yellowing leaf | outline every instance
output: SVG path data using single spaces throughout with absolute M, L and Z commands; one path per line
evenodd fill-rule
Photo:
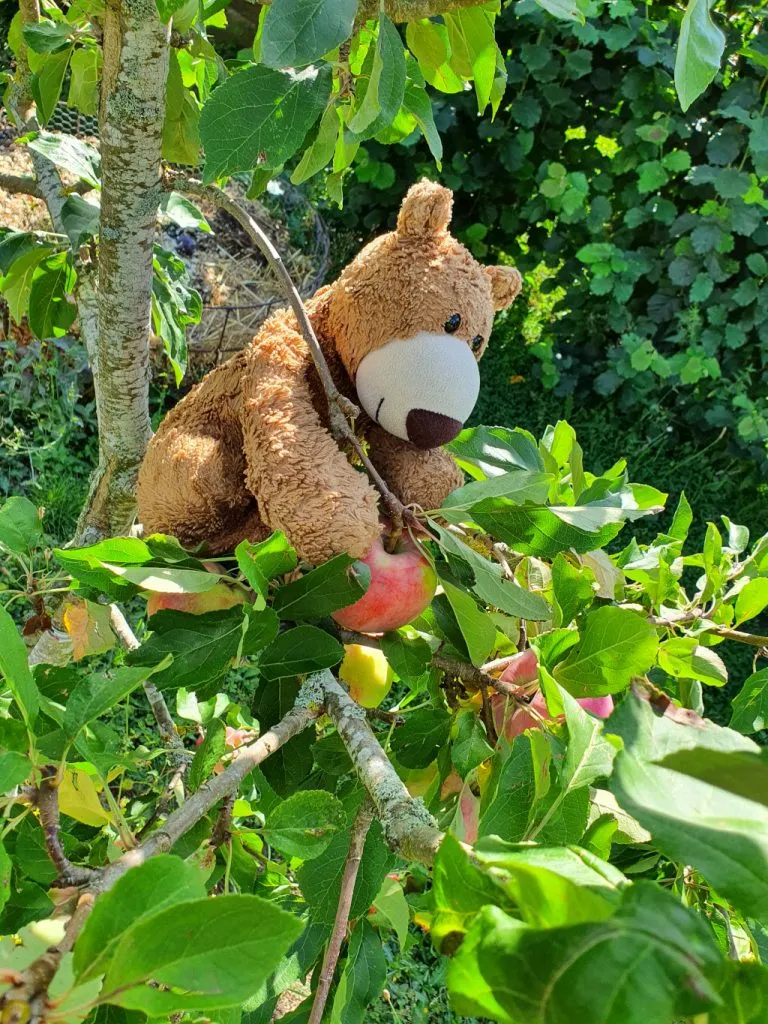
M 103 653 L 114 647 L 116 641 L 110 626 L 110 611 L 108 607 L 84 599 L 76 598 L 66 604 L 63 614 L 63 626 L 72 640 L 74 661 L 80 660 L 85 656 Z
M 59 807 L 61 812 L 82 823 L 94 827 L 99 827 L 111 822 L 111 815 L 102 807 L 94 779 L 83 770 L 67 766 L 58 789 Z

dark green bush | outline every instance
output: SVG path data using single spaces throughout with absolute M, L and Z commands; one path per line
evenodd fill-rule
M 601 395 L 632 416 L 657 417 L 664 406 L 686 424 L 694 447 L 701 447 L 725 427 L 729 441 L 768 470 L 768 406 L 766 399 L 768 348 L 768 206 L 762 186 L 768 176 L 768 88 L 768 34 L 760 23 L 757 4 L 714 3 L 715 17 L 728 36 L 723 75 L 683 114 L 673 88 L 674 49 L 681 11 L 665 3 L 591 2 L 586 26 L 551 18 L 530 0 L 505 7 L 496 33 L 507 60 L 509 84 L 498 118 L 478 120 L 473 93 L 433 94 L 445 155 L 439 178 L 456 191 L 455 229 L 479 258 L 506 255 L 533 276 L 538 301 L 546 300 L 550 314 L 533 346 L 542 382 L 559 397 L 574 396 L 577 405 Z M 356 158 L 355 181 L 338 221 L 350 234 L 350 249 L 391 220 L 407 184 L 421 174 L 438 175 L 423 139 L 411 139 L 395 147 L 369 142 Z

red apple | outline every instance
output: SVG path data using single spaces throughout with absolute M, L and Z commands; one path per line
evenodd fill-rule
M 357 602 L 333 613 L 333 618 L 344 628 L 366 633 L 378 633 L 392 630 L 409 623 L 424 611 L 431 601 L 437 585 L 437 576 L 431 563 L 408 535 L 403 534 L 394 552 L 390 553 L 385 550 L 382 537 L 376 541 L 362 561 L 370 570 L 370 584 L 368 590 Z
M 223 610 L 245 602 L 245 592 L 222 583 L 216 585 L 212 589 L 202 593 L 162 593 L 154 592 L 150 593 L 147 603 L 147 613 L 150 617 L 163 608 L 180 611 L 192 614 L 201 614 L 212 611 Z
M 498 732 L 504 731 L 509 740 L 528 729 L 541 727 L 541 721 L 524 708 L 512 709 L 504 695 L 494 694 L 491 698 L 494 720 Z M 538 668 L 537 655 L 535 649 L 528 649 L 519 655 L 505 667 L 500 679 L 505 682 L 510 682 L 519 685 L 535 681 L 538 677 Z M 578 699 L 578 703 L 587 711 L 602 719 L 609 717 L 614 707 L 612 697 L 608 695 L 603 697 Z M 528 706 L 545 721 L 551 721 L 544 696 L 540 690 L 536 690 Z

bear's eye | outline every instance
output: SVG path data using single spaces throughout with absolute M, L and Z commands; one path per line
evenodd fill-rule
M 473 353 L 478 353 L 482 347 L 484 342 L 484 338 L 480 335 L 476 335 L 471 341 L 470 343 Z
M 446 321 L 444 325 L 444 330 L 449 334 L 453 333 L 461 326 L 461 316 L 457 313 L 453 313 Z

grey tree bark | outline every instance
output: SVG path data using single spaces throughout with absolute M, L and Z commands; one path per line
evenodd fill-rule
M 160 22 L 154 0 L 107 0 L 103 28 L 104 60 L 100 112 L 102 188 L 98 266 L 98 340 L 91 357 L 96 397 L 100 454 L 89 497 L 78 524 L 74 543 L 81 545 L 128 531 L 135 513 L 135 478 L 151 435 L 148 403 L 150 374 L 149 359 L 153 244 L 161 187 L 160 163 L 170 27 Z

